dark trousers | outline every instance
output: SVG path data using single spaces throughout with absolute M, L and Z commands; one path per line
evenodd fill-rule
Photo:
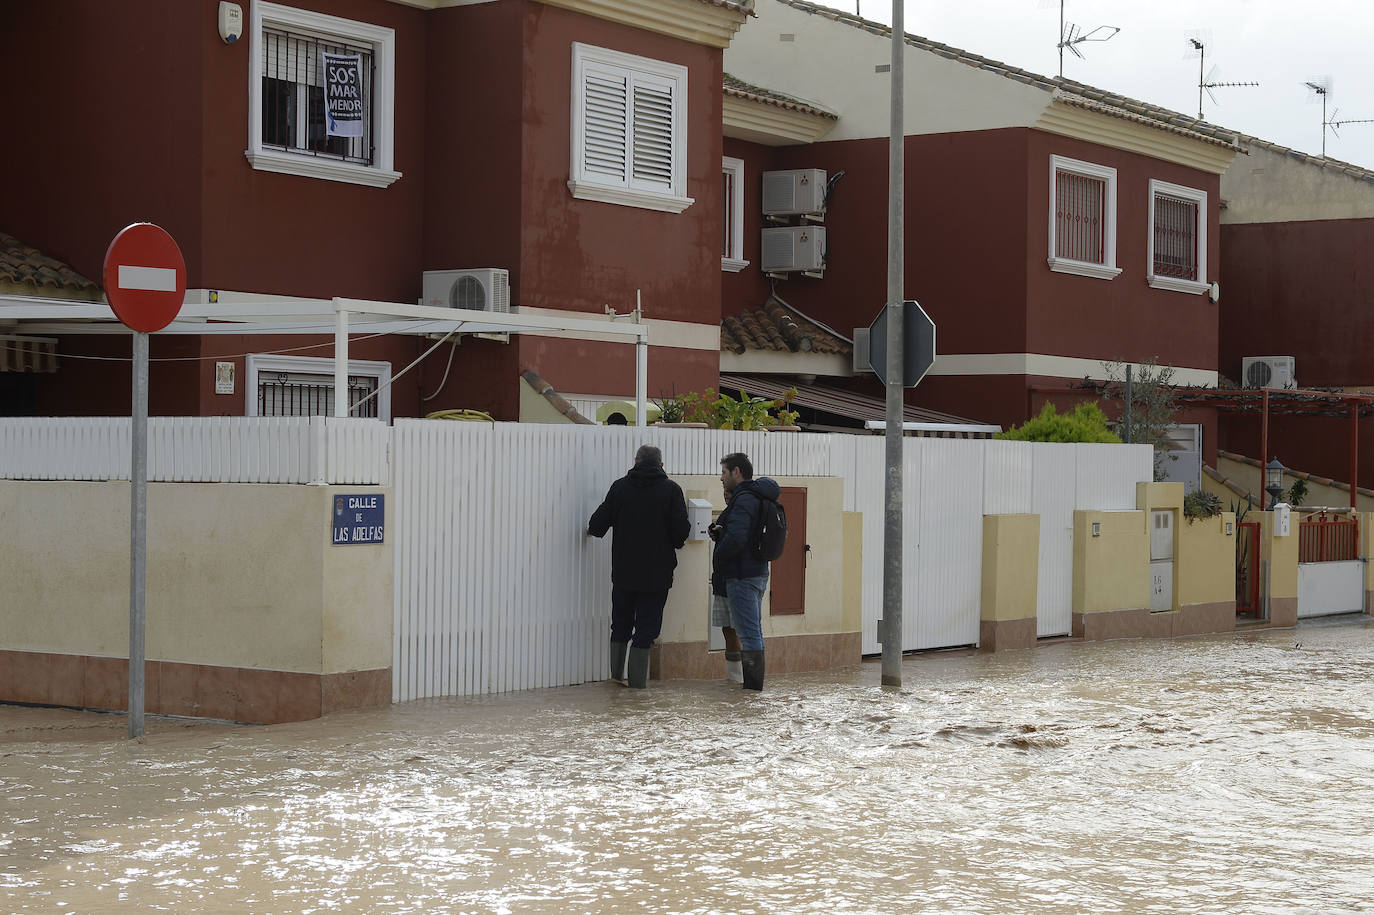
M 668 593 L 667 589 L 660 591 L 635 591 L 612 587 L 612 615 L 610 641 L 615 642 L 632 642 L 634 648 L 649 648 L 660 633 Z

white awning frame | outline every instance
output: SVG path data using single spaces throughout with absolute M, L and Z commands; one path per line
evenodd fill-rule
M 648 326 L 640 321 L 616 322 L 616 315 L 581 318 L 514 311 L 501 313 L 337 297 L 331 300 L 214 303 L 186 302 L 176 320 L 157 334 L 307 335 L 335 337 L 335 416 L 347 416 L 348 337 L 350 333 L 424 335 L 461 333 L 512 333 L 554 337 L 570 332 L 618 337 L 636 345 L 636 394 L 637 424 L 646 424 Z M 130 329 L 119 323 L 108 304 L 0 294 L 0 333 L 56 335 L 69 334 L 132 334 Z

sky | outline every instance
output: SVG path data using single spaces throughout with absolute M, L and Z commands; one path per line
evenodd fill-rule
M 1303 84 L 1308 81 L 1328 84 L 1327 120 L 1374 119 L 1374 3 L 1369 0 L 1191 0 L 1064 0 L 1064 19 L 1086 32 L 1105 24 L 1122 29 L 1108 41 L 1079 44 L 1085 60 L 1065 52 L 1063 76 L 1098 88 L 1191 115 L 1198 114 L 1199 60 L 1190 49 L 1188 38 L 1203 35 L 1207 81 L 1259 82 L 1259 87 L 1213 88 L 1217 102 L 1203 94 L 1203 112 L 1210 123 L 1315 155 L 1322 153 L 1322 100 Z M 904 0 L 905 31 L 1051 77 L 1058 73 L 1059 0 Z M 1326 155 L 1374 170 L 1374 124 L 1349 123 L 1326 133 Z M 834 8 L 887 24 L 892 20 L 893 0 L 818 0 Z

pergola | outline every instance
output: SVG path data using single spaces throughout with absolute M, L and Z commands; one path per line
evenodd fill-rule
M 349 335 L 353 333 L 442 336 L 436 346 L 455 333 L 510 333 L 633 342 L 636 346 L 636 415 L 639 426 L 646 423 L 648 328 L 638 310 L 627 315 L 589 315 L 585 318 L 513 311 L 506 313 L 340 298 L 184 304 L 178 318 L 157 334 L 303 335 L 334 336 L 334 415 L 348 416 L 347 388 Z M 0 328 L 10 333 L 46 336 L 76 334 L 131 334 L 105 302 L 83 302 L 15 295 L 0 295 Z
M 1219 412 L 1237 415 L 1261 414 L 1260 509 L 1264 510 L 1264 464 L 1268 449 L 1269 415 L 1289 415 L 1339 417 L 1349 416 L 1350 440 L 1349 498 L 1351 508 L 1357 507 L 1358 470 L 1358 422 L 1360 417 L 1374 415 L 1374 395 L 1353 393 L 1269 388 L 1232 390 L 1178 388 L 1169 397 L 1175 404 L 1216 408 Z

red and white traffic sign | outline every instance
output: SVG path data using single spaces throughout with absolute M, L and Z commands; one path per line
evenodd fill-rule
M 162 329 L 175 319 L 183 304 L 186 287 L 186 271 L 184 259 L 177 244 L 165 230 L 151 223 L 136 223 L 126 227 L 117 234 L 107 249 L 103 267 L 103 283 L 110 306 L 122 323 L 134 330 L 151 333 Z

